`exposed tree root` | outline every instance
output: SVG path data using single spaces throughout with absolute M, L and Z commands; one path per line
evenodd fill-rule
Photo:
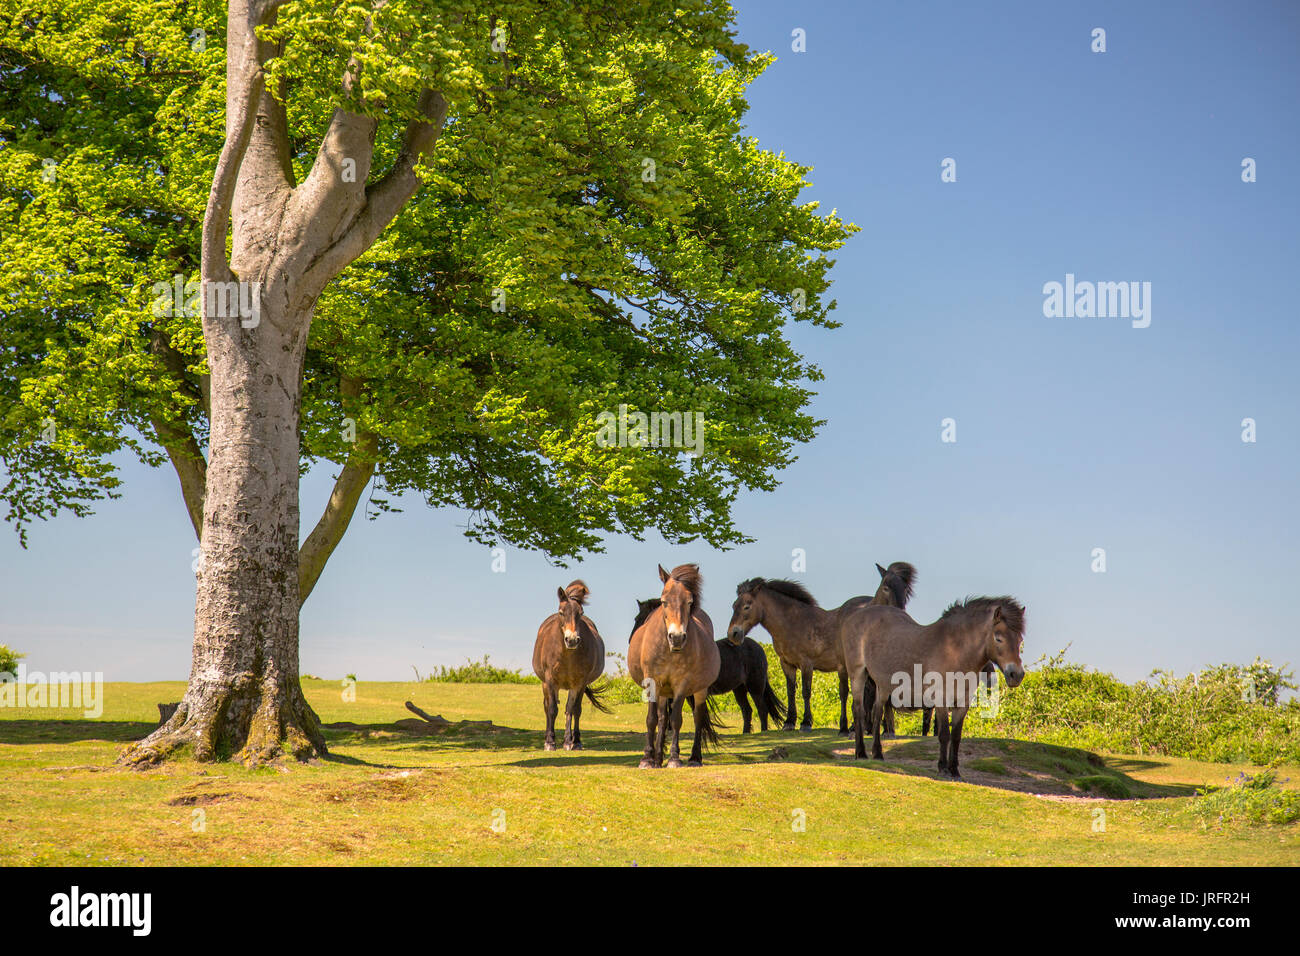
M 303 762 L 328 754 L 319 718 L 307 703 L 296 680 L 282 685 L 267 685 L 248 680 L 228 684 L 191 687 L 171 718 L 146 738 L 126 748 L 117 760 L 120 765 L 136 768 L 152 767 L 189 747 L 195 760 L 208 761 L 231 759 L 250 767 L 277 763 L 288 756 Z

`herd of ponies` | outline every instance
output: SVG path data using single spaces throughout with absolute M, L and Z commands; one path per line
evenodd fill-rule
M 629 676 L 647 692 L 646 744 L 640 768 L 682 767 L 679 745 L 685 703 L 691 703 L 695 731 L 688 766 L 700 766 L 703 746 L 718 743 L 718 729 L 708 697 L 733 692 L 743 715 L 743 733 L 751 732 L 754 709 L 765 732 L 770 721 L 792 731 L 797 723 L 796 675 L 802 675 L 803 716 L 800 729 L 812 729 L 811 688 L 813 671 L 839 674 L 839 733 L 849 733 L 847 702 L 852 693 L 856 759 L 868 758 L 864 735 L 870 719 L 873 759 L 883 759 L 881 736 L 894 734 L 894 710 L 922 711 L 922 736 L 929 733 L 932 716 L 939 745 L 939 770 L 958 779 L 958 751 L 964 718 L 979 684 L 992 686 L 998 669 L 1013 688 L 1025 677 L 1021 655 L 1026 609 L 1012 597 L 973 597 L 953 603 L 935 623 L 920 625 L 905 612 L 917 574 L 913 565 L 898 561 L 886 568 L 876 564 L 881 580 L 875 595 L 854 597 L 832 611 L 822 608 L 803 586 L 790 580 L 754 578 L 739 583 L 726 636 L 715 642 L 712 622 L 701 606 L 702 578 L 697 564 L 681 564 L 670 572 L 657 568 L 662 587 L 660 597 L 639 601 L 626 655 Z M 558 589 L 559 608 L 539 626 L 532 666 L 542 683 L 546 750 L 554 750 L 559 690 L 567 691 L 563 745 L 566 750 L 582 750 L 580 721 L 584 696 L 597 709 L 609 713 L 597 680 L 605 670 L 605 645 L 595 624 L 584 613 L 589 590 L 581 579 Z M 748 634 L 759 623 L 770 634 L 787 683 L 787 709 L 769 684 L 766 654 Z

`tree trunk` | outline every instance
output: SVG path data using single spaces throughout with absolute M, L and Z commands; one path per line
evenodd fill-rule
M 310 315 L 309 306 L 290 316 L 263 312 L 257 327 L 244 329 L 238 318 L 215 318 L 204 321 L 212 379 L 223 386 L 212 391 L 211 438 L 197 594 L 191 676 L 185 696 L 172 719 L 124 755 L 128 764 L 152 763 L 189 744 L 199 760 L 234 758 L 246 764 L 260 764 L 288 755 L 304 760 L 327 753 L 319 719 L 303 697 L 299 680 L 298 466 L 301 371 Z
M 266 89 L 266 64 L 279 53 L 275 43 L 257 37 L 258 27 L 274 24 L 280 0 L 229 0 L 227 20 L 226 134 L 204 215 L 202 251 L 203 329 L 210 375 L 210 431 L 190 682 L 176 713 L 160 729 L 122 753 L 127 765 L 151 764 L 188 745 L 200 761 L 232 757 L 252 766 L 290 755 L 303 760 L 327 753 L 319 719 L 304 699 L 298 674 L 300 593 L 308 593 L 365 483 L 352 480 L 371 463 L 356 461 L 310 551 L 310 573 L 299 583 L 299 428 L 303 363 L 312 313 L 323 287 L 373 242 L 420 186 L 416 165 L 438 138 L 449 107 L 438 91 L 424 90 L 407 124 L 400 155 L 384 177 L 369 182 L 377 119 L 336 108 L 307 178 L 295 186 L 284 101 Z M 359 65 L 351 63 L 341 92 L 348 93 Z M 341 175 L 345 159 L 355 162 L 355 178 Z M 250 313 L 229 309 L 232 299 Z

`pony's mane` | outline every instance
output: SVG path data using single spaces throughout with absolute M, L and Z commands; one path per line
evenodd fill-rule
M 900 561 L 891 563 L 886 570 L 882 583 L 889 588 L 896 604 L 900 609 L 905 608 L 913 593 L 917 570 L 909 563 Z
M 669 573 L 669 578 L 678 582 L 684 586 L 690 591 L 694 603 L 698 607 L 701 601 L 702 577 L 697 564 L 689 563 L 677 566 Z
M 633 634 L 646 620 L 654 610 L 660 606 L 662 602 L 660 598 L 656 597 L 645 601 L 638 601 L 638 605 L 639 609 L 632 630 Z
M 564 589 L 569 598 L 576 601 L 581 605 L 585 606 L 589 593 L 589 589 L 583 580 L 577 578 Z
M 962 613 L 987 611 L 997 607 L 1001 607 L 1002 617 L 1008 627 L 1019 637 L 1023 637 L 1025 622 L 1025 608 L 1015 599 L 1009 596 L 987 597 L 989 596 L 972 597 L 968 596 L 964 601 L 956 601 L 946 609 L 940 620 L 946 619 Z
M 754 592 L 764 587 L 797 601 L 812 606 L 817 606 L 817 601 L 803 585 L 786 579 L 767 579 L 756 577 L 743 582 L 737 586 L 737 595 Z

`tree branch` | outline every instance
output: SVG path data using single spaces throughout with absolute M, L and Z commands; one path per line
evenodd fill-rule
M 402 149 L 393 166 L 380 180 L 364 189 L 364 203 L 345 229 L 319 257 L 308 271 L 308 282 L 314 287 L 319 287 L 341 271 L 369 248 L 421 185 L 416 169 L 419 160 L 437 142 L 450 107 L 445 98 L 437 91 L 425 90 L 418 101 L 419 117 L 411 120 L 406 129 Z
M 360 499 L 376 468 L 377 438 L 372 432 L 358 432 L 355 448 L 337 478 L 321 518 L 300 548 L 299 561 L 299 588 L 300 604 L 304 602 L 313 590 L 328 560 L 344 535 Z M 361 384 L 358 380 L 344 377 L 340 383 L 341 397 L 347 402 L 360 396 Z
M 285 0 L 231 0 L 228 7 L 227 28 L 227 65 L 226 134 L 215 172 L 205 212 L 202 230 L 201 270 L 204 281 L 231 281 L 233 276 L 226 250 L 232 204 L 241 166 L 256 127 L 258 105 L 266 86 L 262 58 L 264 51 L 256 33 L 257 28 L 273 21 L 276 10 Z

